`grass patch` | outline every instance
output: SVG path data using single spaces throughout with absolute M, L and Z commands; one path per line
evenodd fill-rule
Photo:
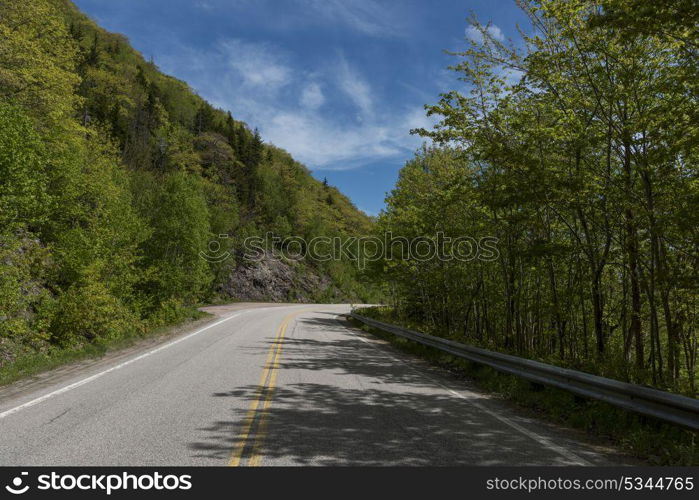
M 90 359 L 98 359 L 110 352 L 117 351 L 131 346 L 144 339 L 166 335 L 173 332 L 174 328 L 211 315 L 193 308 L 175 320 L 151 329 L 144 333 L 97 343 L 89 343 L 73 348 L 61 348 L 57 346 L 50 346 L 42 351 L 27 353 L 19 356 L 14 360 L 0 367 L 0 386 L 6 385 L 26 377 L 32 376 L 61 366 L 70 363 Z
M 603 402 L 585 399 L 560 389 L 538 385 L 517 377 L 499 372 L 489 367 L 461 359 L 439 350 L 374 328 L 350 318 L 353 325 L 389 343 L 401 351 L 414 355 L 446 370 L 458 377 L 471 381 L 482 390 L 499 395 L 523 409 L 554 422 L 585 431 L 594 440 L 610 442 L 631 455 L 653 465 L 699 465 L 698 433 L 662 421 L 623 410 Z M 388 313 L 374 310 L 370 317 L 395 324 L 395 319 L 388 317 Z

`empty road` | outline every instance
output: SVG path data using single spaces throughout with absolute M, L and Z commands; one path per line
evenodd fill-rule
M 269 305 L 239 304 L 207 308 L 217 316 L 161 343 L 56 372 L 0 389 L 0 465 L 210 465 L 214 466 L 323 465 L 611 465 L 620 460 L 579 441 L 575 434 L 520 415 L 507 404 L 483 395 L 468 385 L 401 353 L 365 333 L 348 326 L 338 315 L 350 311 L 347 305 Z

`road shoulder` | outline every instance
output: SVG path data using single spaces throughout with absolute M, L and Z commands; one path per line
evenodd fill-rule
M 463 374 L 450 370 L 416 354 L 405 350 L 384 339 L 358 327 L 348 316 L 339 316 L 338 320 L 343 326 L 370 342 L 375 349 L 383 350 L 401 362 L 408 364 L 417 371 L 424 373 L 426 377 L 439 380 L 449 389 L 459 390 L 459 388 L 478 395 L 480 404 L 486 405 L 493 412 L 501 411 L 508 415 L 515 416 L 518 424 L 528 426 L 534 426 L 547 435 L 558 436 L 560 443 L 581 444 L 587 459 L 596 455 L 602 457 L 602 463 L 594 465 L 606 465 L 610 464 L 636 466 L 647 464 L 618 449 L 614 444 L 600 436 L 593 435 L 576 428 L 569 427 L 549 419 L 534 410 L 511 401 L 502 396 L 485 390 L 478 386 L 476 382 Z

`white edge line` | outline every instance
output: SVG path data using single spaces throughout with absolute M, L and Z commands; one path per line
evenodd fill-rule
M 67 392 L 93 381 L 109 373 L 120 369 L 135 362 L 157 353 L 190 338 L 204 331 L 214 327 L 224 322 L 234 318 L 247 311 L 242 311 L 217 321 L 198 330 L 151 350 L 98 373 L 56 390 L 15 407 L 0 413 L 0 419 L 1 419 L 25 409 L 40 403 L 53 397 Z
M 480 410 L 516 430 L 547 448 L 572 461 L 577 465 L 591 465 L 590 463 L 569 450 L 557 445 L 547 438 L 527 429 L 505 417 L 485 407 L 476 400 L 479 396 L 472 392 L 473 397 L 467 397 L 443 384 L 431 376 L 413 367 L 406 362 L 389 355 L 391 359 L 407 366 L 412 370 L 420 374 L 438 385 L 453 395 L 467 401 L 472 404 Z M 380 349 L 374 343 L 360 335 L 355 335 L 358 339 L 376 349 Z

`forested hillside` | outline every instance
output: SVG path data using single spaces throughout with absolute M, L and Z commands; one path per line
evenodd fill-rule
M 0 366 L 24 354 L 105 341 L 131 335 L 184 318 L 195 304 L 210 300 L 244 298 L 227 295 L 229 281 L 241 263 L 239 244 L 243 237 L 271 232 L 280 236 L 352 235 L 369 230 L 371 221 L 334 188 L 312 178 L 307 169 L 282 150 L 264 143 L 259 134 L 224 111 L 213 108 L 181 81 L 165 75 L 133 49 L 123 36 L 106 32 L 82 14 L 67 0 L 4 0 L 0 2 Z M 286 299 L 333 301 L 366 297 L 366 291 L 351 263 L 341 261 L 283 262 L 289 281 Z M 229 235 L 217 253 L 230 251 L 231 257 L 220 262 L 200 257 L 220 235 Z M 310 278 L 325 286 L 295 294 L 294 283 Z
M 406 165 L 379 221 L 380 229 L 409 237 L 433 236 L 441 230 L 446 236 L 497 237 L 500 257 L 495 260 L 457 260 L 451 248 L 443 259 L 385 261 L 379 271 L 388 276 L 395 311 L 404 321 L 459 340 L 609 376 L 696 395 L 699 340 L 699 194 L 698 163 L 699 121 L 696 1 L 556 1 L 519 2 L 532 22 L 533 31 L 515 44 L 502 41 L 486 26 L 473 21 L 482 37 L 457 57 L 454 67 L 468 89 L 447 93 L 429 111 L 443 119 L 436 129 L 419 131 L 436 142 Z

